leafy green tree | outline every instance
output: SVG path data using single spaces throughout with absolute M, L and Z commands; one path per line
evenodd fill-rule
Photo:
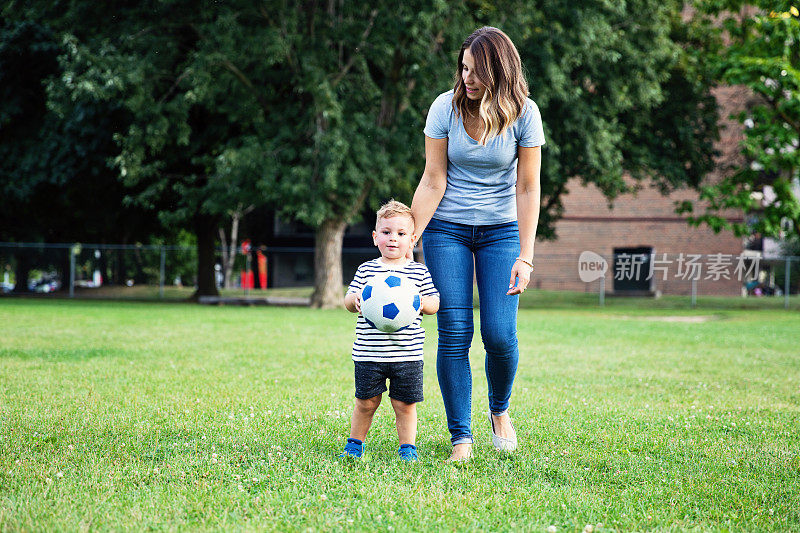
M 137 204 L 159 211 L 160 219 L 172 226 L 191 226 L 198 237 L 200 293 L 213 293 L 213 250 L 220 217 L 241 205 L 273 204 L 284 217 L 298 220 L 316 230 L 314 306 L 334 306 L 341 302 L 341 247 L 344 230 L 365 208 L 391 196 L 409 201 L 423 165 L 422 129 L 425 111 L 436 95 L 451 87 L 457 51 L 466 34 L 486 23 L 505 28 L 518 45 L 530 75 L 533 96 L 542 108 L 548 139 L 543 168 L 543 207 L 539 232 L 552 238 L 567 180 L 575 176 L 596 184 L 610 199 L 625 190 L 624 172 L 640 180 L 651 178 L 665 189 L 697 183 L 710 164 L 714 116 L 706 82 L 688 49 L 693 36 L 680 29 L 679 3 L 642 0 L 618 5 L 598 0 L 573 4 L 555 0 L 475 2 L 307 2 L 295 4 L 272 0 L 257 6 L 247 2 L 205 3 L 176 1 L 123 5 L 110 21 L 102 20 L 100 8 L 79 1 L 62 10 L 44 1 L 19 7 L 22 13 L 36 13 L 73 36 L 67 85 L 72 94 L 123 103 L 133 122 L 116 136 L 121 149 L 115 163 Z
M 528 73 L 531 95 L 541 108 L 547 139 L 542 166 L 542 206 L 538 234 L 545 238 L 555 238 L 555 223 L 563 213 L 561 199 L 571 178 L 579 177 L 583 183 L 592 183 L 612 202 L 618 195 L 652 182 L 664 193 L 678 188 L 697 185 L 713 167 L 713 142 L 717 136 L 717 108 L 710 91 L 711 79 L 703 73 L 703 65 L 694 50 L 703 44 L 704 32 L 681 19 L 681 2 L 646 0 L 618 3 L 597 0 L 575 3 L 552 0 L 541 0 L 530 3 L 497 4 L 503 11 L 486 13 L 482 21 L 504 27 L 517 44 Z M 521 23 L 506 24 L 507 13 L 521 12 L 527 18 Z M 634 186 L 626 183 L 624 176 L 634 178 Z
M 47 26 L 31 21 L 6 21 L 0 29 L 0 163 L 0 240 L 31 242 L 132 242 L 146 238 L 160 229 L 142 210 L 122 205 L 125 190 L 106 160 L 118 151 L 113 139 L 114 129 L 128 118 L 119 104 L 91 99 L 72 99 L 63 90 L 63 67 L 58 58 L 66 52 L 64 46 Z M 33 249 L 17 254 L 16 268 L 17 290 L 27 290 L 27 272 L 34 262 L 53 263 L 65 272 L 66 254 L 59 252 L 52 254 Z
M 372 12 L 354 5 L 344 11 L 300 10 L 282 17 L 281 35 L 292 36 L 285 48 L 292 74 L 291 85 L 304 88 L 302 95 L 287 95 L 293 101 L 310 100 L 299 108 L 306 129 L 288 129 L 276 147 L 282 169 L 291 170 L 274 176 L 268 187 L 284 205 L 284 212 L 317 229 L 315 304 L 324 305 L 339 301 L 341 233 L 366 200 L 399 195 L 415 185 L 422 166 L 422 113 L 437 94 L 451 87 L 456 54 L 464 38 L 475 28 L 488 23 L 505 29 L 517 44 L 530 75 L 532 94 L 543 111 L 548 140 L 543 167 L 543 202 L 539 234 L 553 238 L 567 179 L 576 176 L 595 184 L 611 199 L 628 189 L 622 175 L 653 181 L 665 192 L 678 187 L 697 185 L 713 165 L 717 113 L 708 78 L 692 49 L 705 35 L 682 24 L 680 3 L 649 0 L 619 4 L 598 1 L 576 4 L 559 1 L 507 2 L 502 1 L 443 5 L 409 5 L 384 16 L 382 3 L 373 4 Z M 282 152 L 280 145 L 300 148 Z
M 198 289 L 195 296 L 217 294 L 214 277 L 217 231 L 223 216 L 239 202 L 259 202 L 255 184 L 270 162 L 260 137 L 265 134 L 264 103 L 255 86 L 228 56 L 235 52 L 240 59 L 247 51 L 234 49 L 241 41 L 226 40 L 232 26 L 236 35 L 248 34 L 247 24 L 237 24 L 237 5 L 216 7 L 216 3 L 176 2 L 148 2 L 119 10 L 111 22 L 95 25 L 103 12 L 102 7 L 76 3 L 64 14 L 52 15 L 54 23 L 68 36 L 69 50 L 65 86 L 72 99 L 94 99 L 105 102 L 120 102 L 131 119 L 116 131 L 118 150 L 113 163 L 128 191 L 128 202 L 158 214 L 158 218 L 167 228 L 189 228 L 197 237 L 198 261 Z M 262 35 L 251 36 L 248 52 L 254 52 Z M 255 63 L 261 60 L 257 52 L 248 61 Z
M 754 95 L 753 104 L 735 116 L 744 127 L 744 138 L 740 148 L 746 162 L 719 181 L 702 189 L 701 198 L 706 204 L 705 211 L 692 216 L 694 224 L 706 223 L 716 231 L 728 228 L 742 236 L 757 233 L 767 237 L 800 236 L 800 104 L 800 11 L 789 2 L 764 2 L 718 1 L 705 5 L 706 15 L 722 20 L 718 27 L 721 40 L 723 32 L 727 42 L 714 56 L 716 77 L 722 83 L 747 86 Z M 745 213 L 744 222 L 734 222 L 725 216 L 730 209 Z M 686 203 L 680 207 L 683 212 L 694 213 L 694 204 Z
M 281 76 L 281 105 L 274 113 L 275 133 L 271 145 L 277 164 L 261 183 L 266 193 L 281 206 L 281 214 L 300 221 L 316 230 L 315 287 L 311 304 L 322 307 L 341 305 L 341 246 L 346 226 L 361 215 L 365 206 L 393 196 L 409 202 L 423 162 L 422 141 L 423 113 L 435 96 L 449 87 L 454 55 L 471 25 L 464 6 L 454 6 L 439 2 L 412 1 L 399 3 L 382 1 L 375 2 L 309 3 L 289 7 L 267 21 L 275 35 Z
M 46 141 L 49 119 L 46 84 L 49 79 L 59 74 L 58 59 L 61 49 L 55 37 L 49 29 L 33 22 L 26 21 L 18 23 L 6 20 L 0 27 L 0 203 L 0 221 L 0 238 L 8 239 L 15 238 L 29 239 L 39 237 L 40 228 L 35 221 L 24 215 L 28 208 L 27 204 L 38 188 L 49 184 L 57 185 L 63 181 L 63 176 L 43 171 L 40 148 Z
M 122 150 L 117 162 L 125 183 L 141 190 L 134 200 L 150 208 L 166 198 L 172 209 L 159 211 L 165 224 L 190 224 L 198 239 L 198 294 L 213 294 L 213 248 L 221 216 L 240 204 L 252 205 L 267 201 L 279 206 L 283 215 L 299 220 L 317 230 L 315 306 L 341 305 L 341 243 L 346 224 L 358 216 L 368 200 L 411 191 L 410 184 L 421 159 L 421 152 L 407 149 L 418 139 L 424 117 L 412 102 L 433 100 L 434 88 L 424 83 L 432 75 L 430 56 L 445 58 L 440 41 L 446 37 L 450 12 L 445 5 L 373 3 L 340 3 L 306 3 L 299 5 L 270 2 L 258 9 L 245 2 L 217 6 L 178 1 L 119 14 L 119 38 L 111 38 L 106 29 L 107 42 L 76 43 L 74 90 L 100 92 L 108 98 L 121 98 L 135 119 L 132 127 L 118 136 Z

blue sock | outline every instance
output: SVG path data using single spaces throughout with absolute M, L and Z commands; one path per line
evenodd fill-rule
M 401 459 L 405 461 L 413 462 L 419 460 L 416 446 L 412 444 L 402 444 L 399 448 L 398 453 Z
M 364 444 L 361 440 L 353 438 L 348 438 L 344 448 L 343 453 L 338 457 L 345 457 L 349 456 L 351 457 L 360 458 L 364 452 Z

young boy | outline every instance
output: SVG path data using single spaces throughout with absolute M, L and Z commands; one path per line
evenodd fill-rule
M 361 264 L 345 295 L 344 304 L 349 311 L 359 314 L 356 326 L 356 338 L 353 346 L 352 357 L 355 367 L 355 404 L 351 420 L 350 437 L 341 456 L 361 457 L 364 451 L 364 441 L 389 380 L 389 395 L 395 414 L 400 447 L 398 452 L 401 459 L 408 461 L 418 460 L 415 442 L 417 425 L 416 404 L 423 401 L 423 356 L 424 330 L 421 325 L 421 315 L 409 327 L 393 333 L 384 333 L 371 326 L 360 314 L 361 303 L 360 294 L 367 280 L 375 274 L 390 271 L 401 273 L 417 285 L 421 298 L 422 314 L 435 314 L 439 307 L 439 296 L 425 265 L 406 258 L 416 239 L 414 220 L 410 208 L 402 203 L 392 200 L 378 210 L 375 230 L 371 235 L 382 257 Z

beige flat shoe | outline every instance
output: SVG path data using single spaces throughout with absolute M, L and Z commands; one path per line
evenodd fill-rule
M 509 438 L 499 437 L 495 432 L 493 418 L 490 410 L 488 413 L 492 435 L 492 440 L 494 448 L 499 451 L 505 451 L 509 452 L 517 449 L 518 443 L 515 430 L 509 419 L 513 433 L 513 437 Z

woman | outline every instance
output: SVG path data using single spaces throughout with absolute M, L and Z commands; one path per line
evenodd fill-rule
M 441 297 L 438 325 L 437 373 L 446 411 L 453 449 L 450 461 L 468 460 L 472 455 L 471 408 L 471 375 L 468 355 L 473 333 L 472 286 L 476 277 L 479 292 L 481 334 L 486 354 L 485 366 L 489 393 L 489 418 L 495 448 L 510 451 L 516 449 L 517 441 L 508 410 L 518 358 L 516 324 L 519 295 L 526 289 L 533 269 L 534 243 L 540 204 L 540 147 L 545 143 L 538 106 L 530 99 L 518 52 L 508 36 L 496 28 L 484 27 L 471 34 L 461 46 L 454 89 L 438 96 L 429 109 L 425 130 L 426 167 L 413 199 L 412 209 L 418 236 L 424 232 L 423 247 L 426 262 Z

